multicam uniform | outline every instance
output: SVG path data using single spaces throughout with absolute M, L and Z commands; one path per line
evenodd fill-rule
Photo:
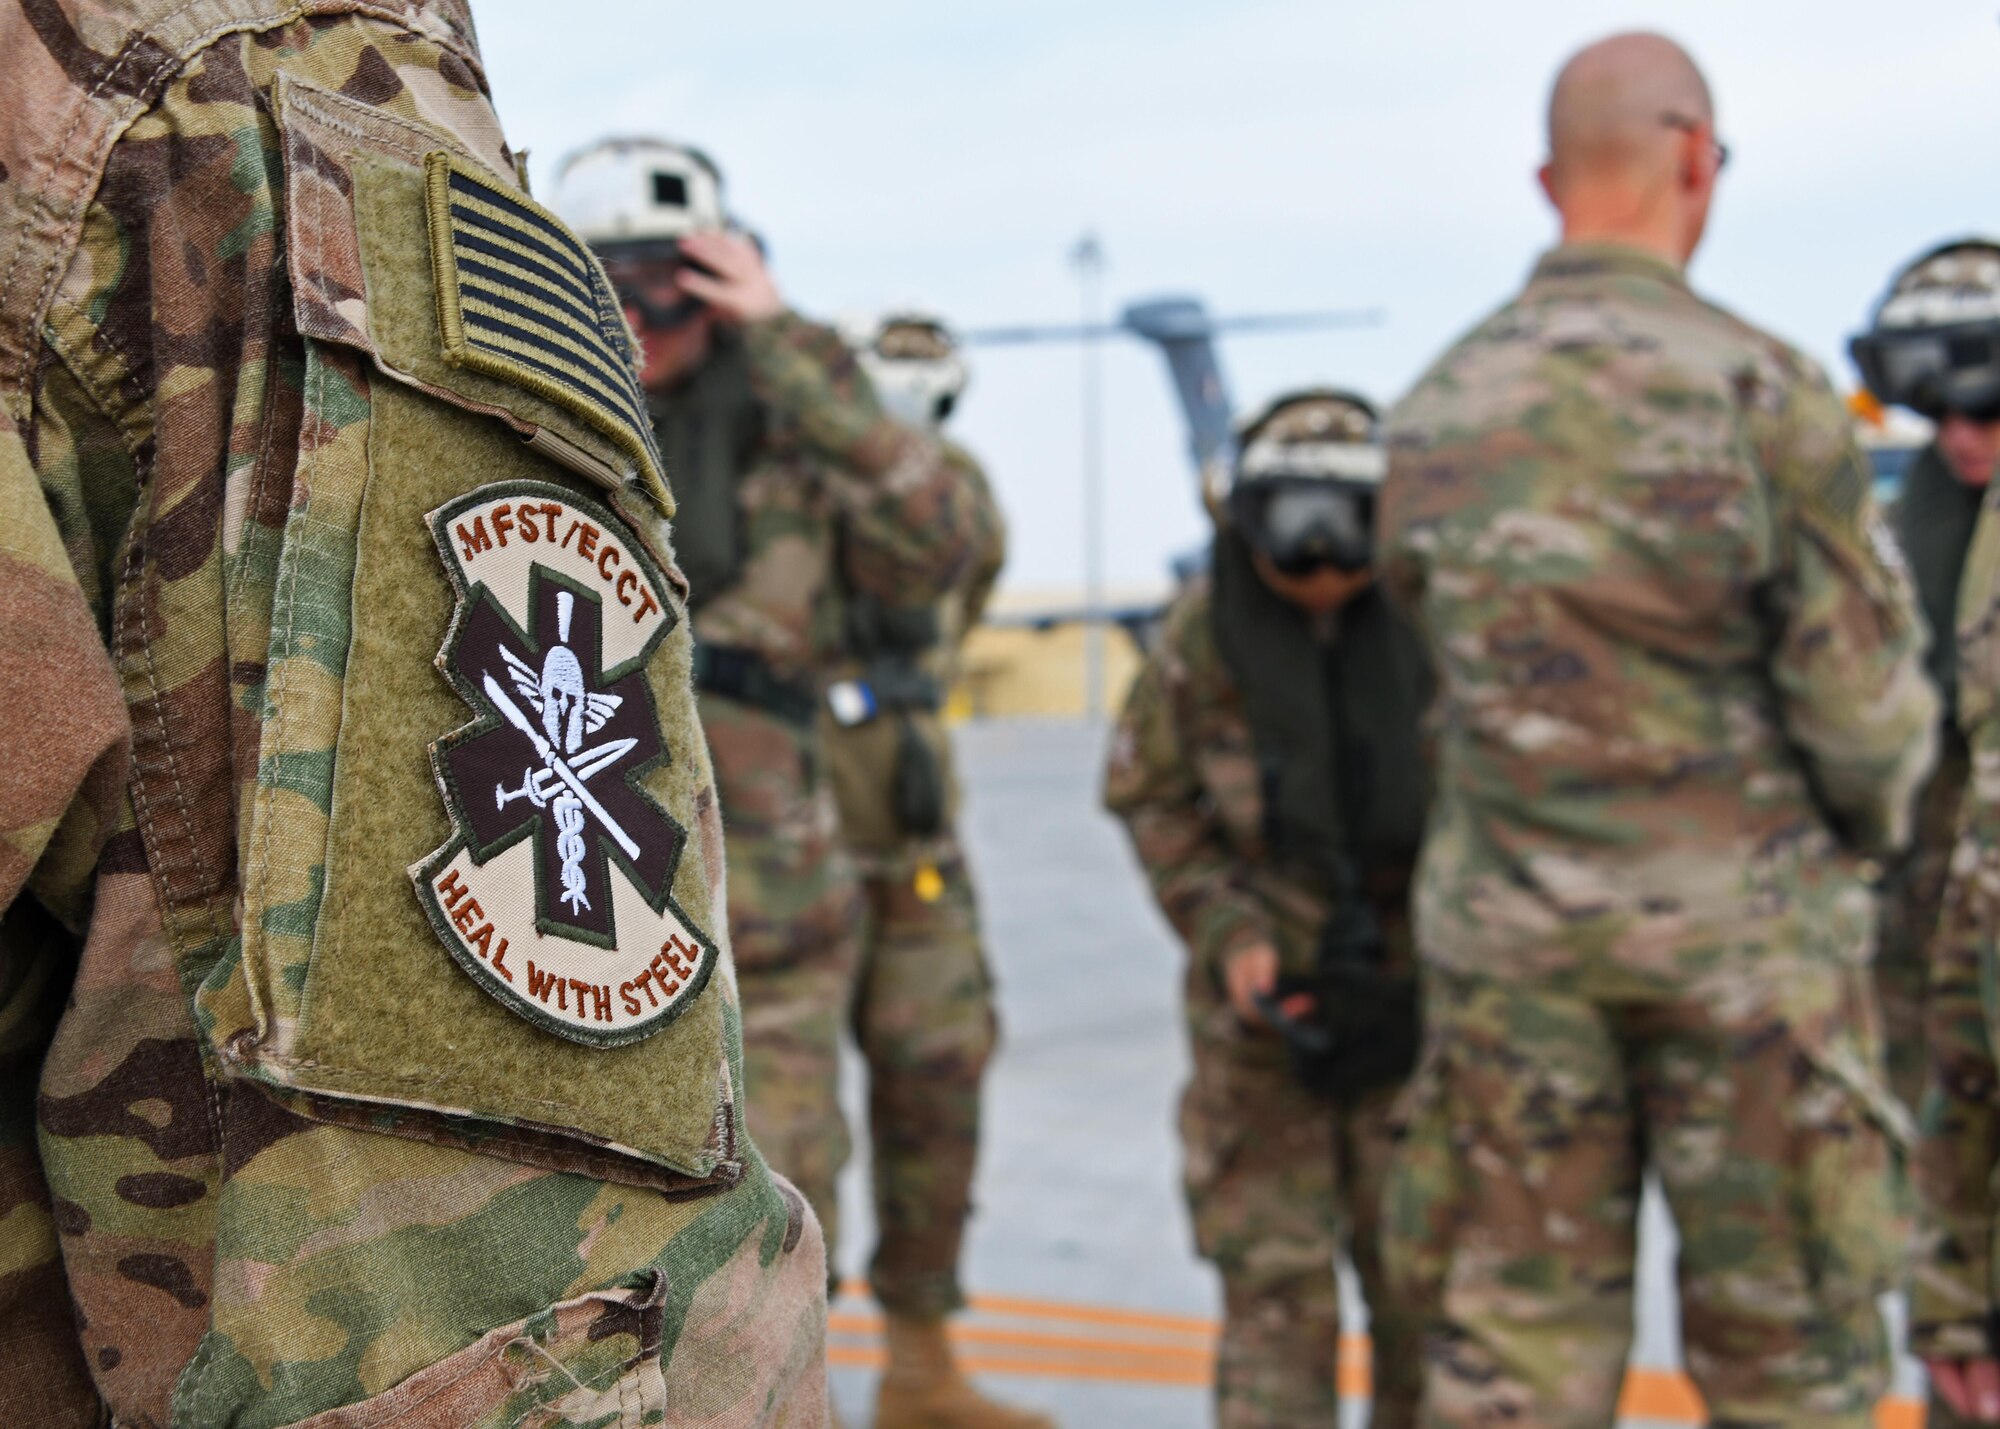
M 905 621 L 848 619 L 850 632 L 874 650 L 869 660 L 851 658 L 831 671 L 832 679 L 867 681 L 880 711 L 872 720 L 844 725 L 823 710 L 819 730 L 845 842 L 860 872 L 865 910 L 851 1024 L 869 1068 L 869 1128 L 878 1243 L 870 1265 L 871 1288 L 890 1313 L 928 1320 L 947 1315 L 964 1305 L 957 1272 L 978 1146 L 981 1080 L 997 1038 L 992 985 L 980 937 L 973 881 L 955 831 L 956 791 L 950 740 L 940 715 L 963 637 L 979 619 L 1005 559 L 1005 524 L 984 473 L 964 450 L 946 442 L 945 452 L 960 471 L 977 527 L 966 577 L 947 599 Z M 922 637 L 897 650 L 894 631 L 856 632 L 855 625 L 892 626 L 914 624 Z M 905 817 L 925 818 L 935 800 L 936 826 L 912 834 Z
M 1393 1429 L 1416 1422 L 1418 1327 L 1387 1291 L 1381 1271 L 1378 1207 L 1390 1151 L 1391 1086 L 1336 1103 L 1306 1090 L 1276 1035 L 1242 1025 L 1223 988 L 1223 967 L 1231 954 L 1264 941 L 1276 946 L 1286 975 L 1310 976 L 1332 906 L 1323 874 L 1294 850 L 1275 816 L 1273 789 L 1290 758 L 1258 742 L 1242 688 L 1218 641 L 1215 588 L 1205 576 L 1176 599 L 1114 731 L 1105 784 L 1105 804 L 1124 820 L 1155 895 L 1187 946 L 1186 1011 L 1195 1072 L 1180 1106 L 1186 1187 L 1199 1251 L 1221 1271 L 1226 1307 L 1216 1386 L 1218 1422 L 1226 1429 L 1284 1429 L 1337 1422 L 1340 1313 L 1334 1266 L 1343 1231 L 1370 1307 L 1374 1360 L 1372 1424 Z M 1422 656 L 1380 596 L 1370 591 L 1344 609 L 1327 652 L 1345 642 L 1368 652 L 1340 664 L 1349 697 L 1397 707 L 1409 732 L 1422 716 L 1421 699 L 1397 702 L 1396 691 L 1419 687 Z M 1370 896 L 1384 931 L 1391 965 L 1408 968 L 1411 952 L 1406 903 L 1410 864 L 1424 801 L 1414 736 L 1401 761 L 1385 748 L 1359 751 L 1363 759 L 1408 764 L 1406 847 L 1372 872 Z M 1318 669 L 1310 653 L 1288 675 L 1312 680 Z M 1237 563 L 1240 578 L 1254 583 L 1246 557 Z
M 1924 1030 L 1929 1072 L 1916 1169 L 1925 1222 L 1912 1293 L 1911 1350 L 1929 1359 L 1973 1359 L 2000 1354 L 2000 1290 L 1995 1290 L 1993 1246 L 2000 1205 L 1994 1187 L 2000 1160 L 2000 1070 L 1993 1051 L 2000 1022 L 1995 932 L 2000 925 L 2000 692 L 2000 514 L 1990 487 L 1963 571 L 1957 617 L 1958 725 L 1970 749 L 1971 773 L 1936 937 L 1929 948 L 1929 978 Z M 1959 1421 L 1936 1403 L 1932 1415 L 1945 1424 Z
M 1884 881 L 1875 973 L 1891 1087 L 1908 1108 L 1917 1108 L 1927 1071 L 1922 1035 L 1929 946 L 1937 928 L 1964 794 L 1970 777 L 1969 755 L 1956 721 L 1957 661 L 1953 632 L 1964 564 L 1984 492 L 1957 479 L 1934 443 L 1921 453 L 1904 479 L 1894 507 L 1894 525 L 1931 637 L 1925 663 L 1943 701 L 1938 762 L 1918 797 L 1913 843 Z
M 688 680 L 689 630 L 624 326 L 588 253 L 524 194 L 486 93 L 469 17 L 460 3 L 18 3 L 0 9 L 9 85 L 0 109 L 0 751 L 0 970 L 7 1069 L 0 1124 L 0 1422 L 228 1425 L 823 1424 L 823 1250 L 814 1218 L 743 1134 L 736 1011 L 727 966 L 720 825 Z
M 703 467 L 699 501 L 734 501 L 723 523 L 682 491 L 688 518 L 734 534 L 704 540 L 703 564 L 728 573 L 719 589 L 695 585 L 696 680 L 727 828 L 730 926 L 742 999 L 751 1132 L 775 1165 L 797 1182 L 837 1245 L 836 1178 L 850 1147 L 837 1099 L 837 1047 L 859 960 L 860 889 L 839 841 L 836 810 L 822 774 L 815 724 L 821 675 L 838 650 L 840 613 L 834 584 L 892 605 L 937 600 L 962 570 L 976 515 L 962 473 L 937 440 L 886 419 L 846 344 L 831 331 L 787 313 L 718 337 L 719 350 L 682 390 L 651 396 L 652 416 L 670 462 Z
M 1381 532 L 1384 581 L 1420 622 L 1440 671 L 1441 779 L 1414 906 L 1431 1032 L 1386 1210 L 1392 1276 L 1441 1310 L 1427 1356 L 1426 1414 L 1434 1424 L 1604 1425 L 1613 1419 L 1628 1343 L 1641 1146 L 1678 1219 L 1685 1360 L 1717 1423 L 1865 1426 L 1890 1369 L 1874 1300 L 1900 1273 L 1906 1221 L 1896 1186 L 1904 1117 L 1886 1092 L 1867 964 L 1874 911 L 1864 854 L 1902 843 L 1936 715 L 1908 584 L 1871 508 L 1866 471 L 1841 404 L 1809 361 L 1695 296 L 1669 262 L 1615 245 L 1572 245 L 1544 257 L 1522 295 L 1476 328 L 1423 377 L 1393 415 Z

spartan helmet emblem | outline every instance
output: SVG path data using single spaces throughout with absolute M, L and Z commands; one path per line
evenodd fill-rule
M 565 753 L 575 753 L 581 745 L 587 699 L 580 662 L 568 645 L 556 645 L 548 652 L 538 685 L 543 727 L 552 745 Z M 563 637 L 568 638 L 568 615 L 573 596 L 565 592 L 560 594 Z
M 630 836 L 586 788 L 588 782 L 618 763 L 638 745 L 635 737 L 615 738 L 585 750 L 584 738 L 601 730 L 619 710 L 623 697 L 588 690 L 582 664 L 570 645 L 575 598 L 571 591 L 555 591 L 558 640 L 547 649 L 540 673 L 503 642 L 495 644 L 519 696 L 538 717 L 545 740 L 537 750 L 541 762 L 524 769 L 519 787 L 511 788 L 503 781 L 493 787 L 496 810 L 522 798 L 538 809 L 548 808 L 556 822 L 556 849 L 560 859 L 561 901 L 576 915 L 592 908 L 586 832 L 592 815 L 620 845 L 631 844 Z M 488 695 L 509 721 L 534 740 L 533 725 L 490 676 L 485 677 Z

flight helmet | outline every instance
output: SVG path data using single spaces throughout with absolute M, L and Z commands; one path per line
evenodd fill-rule
M 1387 469 L 1376 408 L 1358 394 L 1330 388 L 1312 388 L 1282 394 L 1239 428 L 1237 461 L 1211 489 L 1220 514 L 1260 554 L 1286 575 L 1303 575 L 1322 565 L 1349 572 L 1365 569 L 1372 561 L 1376 499 Z
M 2000 420 L 2000 244 L 1986 239 L 1960 239 L 1934 248 L 1904 267 L 1877 306 L 1869 330 L 1850 339 L 1850 352 L 1870 393 L 1883 404 L 1904 406 L 1933 421 L 1953 412 L 1982 421 Z

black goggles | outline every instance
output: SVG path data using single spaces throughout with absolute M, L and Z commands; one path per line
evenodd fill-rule
M 1869 391 L 1884 404 L 1904 406 L 1935 422 L 1952 413 L 1981 421 L 2000 420 L 2000 320 L 1927 327 L 1879 329 L 1852 338 L 1849 349 Z
M 665 304 L 648 296 L 644 285 L 646 279 L 656 279 L 662 270 L 671 273 L 684 267 L 714 277 L 713 269 L 683 255 L 677 239 L 658 239 L 596 246 L 596 250 L 621 306 L 638 314 L 643 324 L 651 330 L 665 332 L 687 324 L 704 309 L 702 301 L 685 295 Z
M 1285 575 L 1303 575 L 1325 566 L 1352 573 L 1372 564 L 1376 492 L 1372 486 L 1318 477 L 1278 476 L 1239 479 L 1229 494 L 1231 520 L 1254 549 Z

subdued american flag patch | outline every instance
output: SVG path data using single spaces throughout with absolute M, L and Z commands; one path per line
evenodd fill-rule
M 506 379 L 578 415 L 623 450 L 651 481 L 665 480 L 620 307 L 595 257 L 555 214 L 523 195 L 502 188 L 472 164 L 439 150 L 426 158 L 427 214 L 443 344 L 449 361 Z

